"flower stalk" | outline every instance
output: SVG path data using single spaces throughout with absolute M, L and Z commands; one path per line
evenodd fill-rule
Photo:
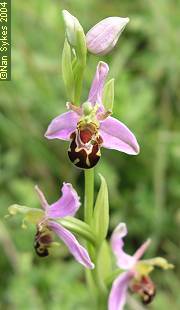
M 84 170 L 85 186 L 84 206 L 84 218 L 86 223 L 90 225 L 91 223 L 92 218 L 93 214 L 94 196 L 94 168 L 92 168 L 88 170 Z

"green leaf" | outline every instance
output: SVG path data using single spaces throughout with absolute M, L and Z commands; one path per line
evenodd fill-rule
M 103 290 L 106 290 L 105 280 L 107 279 L 112 272 L 112 268 L 111 255 L 110 251 L 109 246 L 106 240 L 104 240 L 101 245 L 98 253 L 96 265 L 98 281 L 100 285 Z
M 108 190 L 107 185 L 105 179 L 102 175 L 99 174 L 101 179 L 101 184 L 99 192 L 97 197 L 95 206 L 94 211 L 92 225 L 95 231 L 96 236 L 97 234 L 98 243 L 101 244 L 101 243 L 106 237 L 108 231 L 109 221 L 109 207 L 108 194 Z
M 108 81 L 105 85 L 103 93 L 103 103 L 106 110 L 111 112 L 113 111 L 114 97 L 114 79 L 112 79 Z
M 67 40 L 68 39 L 65 39 L 63 51 L 62 56 L 62 74 L 64 82 L 66 89 L 67 95 L 70 101 L 74 102 L 74 76 L 72 67 L 71 50 L 70 46 Z

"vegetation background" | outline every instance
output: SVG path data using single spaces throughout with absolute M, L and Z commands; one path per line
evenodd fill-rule
M 180 298 L 179 289 L 180 267 L 179 233 L 180 215 L 179 205 L 180 197 L 180 110 L 179 74 L 180 70 L 179 45 L 179 16 L 180 2 L 175 0 L 150 0 L 146 1 L 136 0 L 90 1 L 73 0 L 59 1 L 41 0 L 21 1 L 12 1 L 12 82 L 0 82 L 0 135 L 1 139 L 0 156 L 0 252 L 0 309 L 37 310 L 45 309 L 54 310 L 58 309 L 67 310 L 75 309 L 82 310 L 91 309 L 88 293 L 84 283 L 83 269 L 72 258 L 63 245 L 48 259 L 37 258 L 33 250 L 34 226 L 26 230 L 21 229 L 21 219 L 4 219 L 8 206 L 15 202 L 34 207 L 38 207 L 38 200 L 33 187 L 37 182 L 47 195 L 51 203 L 59 196 L 59 188 L 64 180 L 72 182 L 83 199 L 83 175 L 80 170 L 73 168 L 67 157 L 67 143 L 46 140 L 43 135 L 52 118 L 65 110 L 66 96 L 61 76 L 60 57 L 62 51 L 64 36 L 64 29 L 61 13 L 61 9 L 67 9 L 78 18 L 87 32 L 96 22 L 108 16 L 129 16 L 131 20 L 119 41 L 115 50 L 108 56 L 101 58 L 110 65 L 110 76 L 115 78 L 115 96 L 114 115 L 130 127 L 137 137 L 141 148 L 141 154 L 135 158 L 115 151 L 103 150 L 102 159 L 96 170 L 105 176 L 109 185 L 111 216 L 110 234 L 117 223 L 121 221 L 127 222 L 129 230 L 126 247 L 131 254 L 149 235 L 154 240 L 147 256 L 162 255 L 176 265 L 175 269 L 167 272 L 159 270 L 153 273 L 153 279 L 157 284 L 157 296 L 148 309 L 155 310 L 180 310 Z M 82 101 L 86 99 L 96 65 L 100 58 L 89 55 L 84 85 Z M 141 305 L 131 300 L 126 309 L 143 309 Z M 96 192 L 100 183 L 97 176 L 96 183 Z M 78 215 L 82 217 L 82 208 Z

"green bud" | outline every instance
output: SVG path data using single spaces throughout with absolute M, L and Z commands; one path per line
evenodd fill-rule
M 114 97 L 114 79 L 109 80 L 106 84 L 105 83 L 103 94 L 103 103 L 106 110 L 111 112 L 113 111 Z
M 62 13 L 66 29 L 66 32 L 67 38 L 69 42 L 72 47 L 76 47 L 77 43 L 77 32 L 84 33 L 83 29 L 79 22 L 77 18 L 70 14 L 67 10 L 63 10 Z
M 86 64 L 86 53 L 87 55 L 86 38 L 83 29 L 78 20 L 78 19 L 65 10 L 62 11 L 62 12 L 65 25 L 66 29 L 66 35 L 72 51 L 74 53 L 74 57 L 71 64 L 72 68 L 71 69 L 73 73 L 73 93 L 74 93 L 72 102 L 73 101 L 77 106 L 80 102 L 80 98 L 82 90 L 82 84 L 84 71 Z M 70 75 L 70 71 L 69 69 L 68 78 Z M 65 75 L 65 69 L 63 74 Z M 70 86 L 68 86 L 68 89 L 70 89 Z M 71 96 L 72 98 L 72 93 Z

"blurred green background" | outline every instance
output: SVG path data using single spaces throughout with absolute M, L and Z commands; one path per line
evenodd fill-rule
M 115 101 L 114 116 L 120 119 L 135 133 L 141 147 L 141 154 L 136 157 L 109 150 L 102 150 L 102 160 L 95 170 L 106 176 L 109 188 L 111 213 L 110 233 L 117 223 L 121 221 L 127 222 L 129 230 L 126 249 L 131 253 L 149 236 L 153 238 L 153 244 L 147 255 L 162 255 L 176 265 L 174 270 L 165 272 L 158 270 L 152 274 L 157 286 L 157 295 L 154 301 L 148 308 L 154 310 L 180 310 L 180 298 L 179 289 L 180 267 L 179 233 L 180 215 L 179 205 L 180 197 L 180 87 L 178 79 L 180 75 L 179 38 L 180 34 L 179 17 L 180 1 L 170 0 L 143 1 L 139 0 L 98 0 L 83 1 L 79 0 L 60 1 L 54 0 L 36 0 L 26 1 L 12 1 L 12 82 L 0 82 L 0 206 L 1 219 L 0 224 L 0 309 L 45 309 L 54 310 L 59 309 L 68 310 L 75 309 L 82 310 L 91 309 L 88 293 L 84 283 L 83 269 L 72 258 L 63 245 L 48 259 L 39 259 L 33 251 L 34 226 L 26 230 L 21 229 L 21 219 L 4 220 L 8 206 L 14 202 L 34 207 L 39 205 L 33 186 L 38 183 L 47 195 L 49 202 L 55 201 L 59 194 L 59 188 L 64 180 L 73 183 L 83 200 L 83 173 L 72 166 L 67 157 L 67 143 L 46 140 L 43 135 L 52 118 L 65 110 L 66 95 L 62 81 L 60 62 L 64 38 L 64 29 L 61 13 L 61 9 L 67 9 L 80 20 L 86 32 L 98 21 L 108 16 L 129 16 L 131 20 L 113 52 L 102 59 L 110 65 L 110 77 L 115 77 Z M 83 90 L 82 101 L 86 99 L 90 85 L 99 57 L 89 55 Z M 141 305 L 131 301 L 127 309 L 143 309 Z M 96 193 L 99 186 L 98 176 L 96 182 Z M 78 215 L 82 218 L 82 208 Z

